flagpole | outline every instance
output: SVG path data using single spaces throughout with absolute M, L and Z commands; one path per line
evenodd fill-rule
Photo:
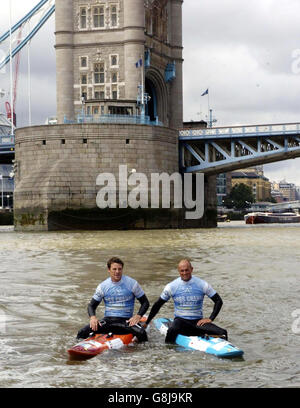
M 14 133 L 14 115 L 13 96 L 13 76 L 12 57 L 12 6 L 11 1 L 13 0 L 10 0 L 9 3 L 9 22 L 10 30 L 9 28 L 10 36 L 10 95 L 11 115 L 11 135 L 15 134 Z
M 210 115 L 210 109 L 209 94 L 209 87 L 208 90 L 208 94 L 207 92 L 208 100 L 208 116 L 209 126 L 207 127 L 213 127 L 211 126 Z

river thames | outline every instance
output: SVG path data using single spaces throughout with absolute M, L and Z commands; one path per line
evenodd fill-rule
M 170 387 L 174 388 L 195 387 L 300 387 L 300 319 L 300 224 L 284 225 L 248 225 L 237 221 L 228 223 L 220 223 L 217 229 L 135 231 L 18 233 L 10 227 L 0 227 L 1 256 L 0 273 L 0 388 L 55 387 L 125 387 Z M 115 254 L 125 261 L 124 273 L 138 280 L 152 304 L 159 296 L 165 284 L 178 277 L 176 266 L 181 258 L 189 257 L 194 267 L 194 274 L 209 282 L 222 298 L 225 304 L 214 323 L 228 330 L 229 340 L 244 351 L 243 358 L 229 360 L 207 355 L 201 352 L 185 350 L 175 345 L 165 345 L 163 338 L 151 324 L 148 343 L 136 345 L 120 350 L 111 350 L 85 362 L 69 362 L 66 350 L 75 344 L 77 330 L 88 322 L 87 306 L 99 282 L 108 277 L 106 261 Z M 160 310 L 158 317 L 173 317 L 173 302 L 169 301 Z M 206 297 L 204 304 L 204 316 L 209 317 L 214 303 Z M 104 314 L 102 303 L 97 310 L 98 318 Z

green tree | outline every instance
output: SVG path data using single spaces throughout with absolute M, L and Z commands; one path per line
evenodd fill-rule
M 252 192 L 252 189 L 248 186 L 243 183 L 239 183 L 234 186 L 231 191 L 229 195 L 225 197 L 224 204 L 229 208 L 233 208 L 233 207 L 239 210 L 245 209 L 245 208 L 249 207 L 249 204 L 255 202 L 255 198 Z
M 271 196 L 264 201 L 272 203 L 277 203 L 276 199 L 273 197 Z

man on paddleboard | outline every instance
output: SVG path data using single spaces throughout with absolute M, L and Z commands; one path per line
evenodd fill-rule
M 137 281 L 123 274 L 123 268 L 124 264 L 122 260 L 116 257 L 112 257 L 107 263 L 108 271 L 111 277 L 99 284 L 88 306 L 88 313 L 90 317 L 90 323 L 79 331 L 77 335 L 77 339 L 86 338 L 97 333 L 129 334 L 130 333 L 137 337 L 138 341 L 147 341 L 147 335 L 145 329 L 139 323 L 142 317 L 149 308 L 149 302 L 143 290 Z M 99 322 L 96 316 L 96 309 L 103 299 L 105 306 L 105 314 L 103 319 Z M 133 317 L 135 299 L 136 297 L 141 304 L 139 311 Z
M 197 277 L 192 276 L 193 268 L 189 260 L 183 258 L 178 265 L 178 269 L 180 277 L 166 285 L 158 300 L 154 303 L 147 319 L 146 324 L 147 326 L 159 311 L 162 305 L 168 301 L 172 296 L 174 303 L 175 313 L 175 317 L 170 327 L 167 332 L 165 340 L 166 343 L 174 343 L 178 334 L 189 336 L 217 335 L 227 340 L 227 331 L 211 323 L 217 316 L 221 308 L 223 303 L 221 298 L 215 290 L 205 281 Z M 203 318 L 203 314 L 202 310 L 203 300 L 206 294 L 214 303 L 214 308 L 209 318 Z

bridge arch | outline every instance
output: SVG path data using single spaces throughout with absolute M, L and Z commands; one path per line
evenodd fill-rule
M 159 120 L 166 126 L 168 126 L 168 116 L 167 112 L 168 102 L 168 95 L 167 86 L 162 75 L 158 69 L 151 67 L 146 71 L 145 80 L 145 90 L 151 98 L 148 104 L 147 108 L 147 112 L 153 121 L 157 115 Z

